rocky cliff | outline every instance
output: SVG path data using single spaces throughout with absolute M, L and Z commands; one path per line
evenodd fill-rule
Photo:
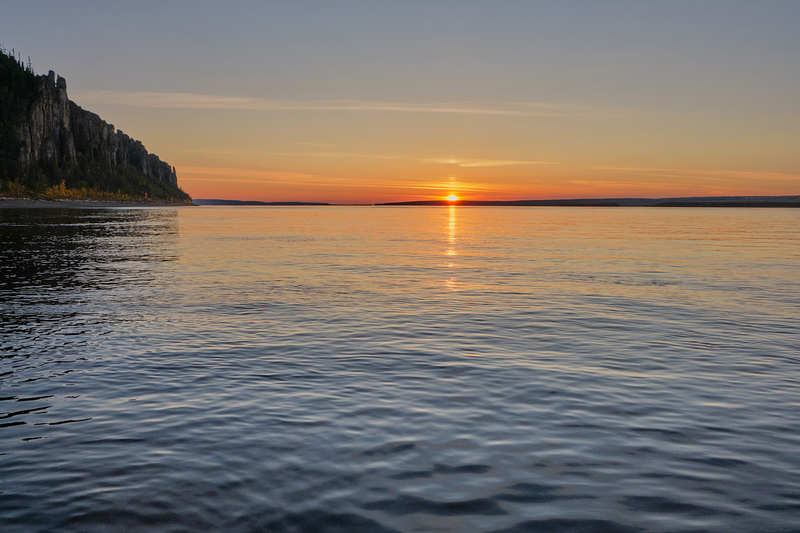
M 188 202 L 190 197 L 178 188 L 175 168 L 147 151 L 141 142 L 130 137 L 93 113 L 83 109 L 68 98 L 66 80 L 52 71 L 45 76 L 36 76 L 18 60 L 4 53 L 0 67 L 0 149 L 0 187 L 38 193 L 58 186 L 60 191 L 67 189 L 112 194 L 131 199 L 149 199 Z

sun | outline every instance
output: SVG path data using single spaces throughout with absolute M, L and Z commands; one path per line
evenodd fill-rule
M 455 202 L 459 200 L 459 198 L 456 194 L 450 193 L 446 198 L 447 201 L 451 202 Z

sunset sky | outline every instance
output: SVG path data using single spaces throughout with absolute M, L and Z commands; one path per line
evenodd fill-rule
M 180 185 L 194 197 L 284 201 L 371 202 L 441 198 L 452 192 L 466 199 L 530 199 L 568 197 L 800 194 L 800 2 L 640 2 L 466 2 L 163 2 L 16 2 L 3 6 L 0 42 L 31 57 L 37 73 L 52 69 L 67 78 L 70 98 L 146 144 L 148 149 L 177 167 Z

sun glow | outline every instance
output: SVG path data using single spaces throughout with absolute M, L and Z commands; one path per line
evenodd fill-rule
M 450 193 L 446 198 L 447 201 L 451 202 L 455 202 L 459 200 L 459 198 L 456 194 Z

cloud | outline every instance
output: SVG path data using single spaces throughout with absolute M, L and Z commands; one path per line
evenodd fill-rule
M 183 167 L 178 169 L 179 176 L 181 181 L 198 182 L 221 182 L 219 181 L 242 183 L 315 183 L 329 179 L 318 175 L 307 173 L 265 169 L 254 169 L 250 168 L 193 166 L 195 167 Z
M 410 159 L 410 157 L 398 155 L 394 155 L 373 153 L 344 152 L 334 151 L 323 151 L 321 152 L 270 152 L 269 155 L 279 156 L 300 157 L 318 157 L 322 158 L 353 159 L 378 159 L 385 160 Z
M 458 181 L 432 183 L 420 180 L 402 181 L 363 177 L 356 179 L 349 177 L 334 176 L 272 169 L 259 169 L 234 167 L 200 166 L 178 168 L 180 181 L 188 183 L 236 183 L 266 185 L 285 185 L 322 188 L 331 187 L 342 188 L 398 190 L 406 191 L 423 190 L 434 192 L 456 190 L 460 192 L 479 192 L 502 189 L 504 185 L 498 184 L 477 183 Z
M 349 177 L 263 168 L 220 167 L 216 166 L 193 166 L 178 168 L 179 179 L 184 182 L 243 183 L 266 185 L 285 185 L 315 187 L 340 187 L 365 189 L 370 188 L 395 188 L 404 189 L 408 188 L 408 184 L 395 184 L 375 178 L 364 177 L 357 179 Z
M 514 103 L 503 106 L 482 105 L 469 102 L 447 102 L 425 103 L 359 100 L 286 100 L 252 97 L 215 95 L 186 92 L 160 92 L 144 91 L 136 92 L 114 91 L 85 91 L 77 94 L 80 100 L 88 104 L 120 105 L 144 108 L 163 109 L 207 109 L 253 111 L 298 111 L 363 112 L 391 112 L 513 116 L 525 117 L 566 116 L 586 115 L 587 109 L 566 104 L 544 103 Z
M 552 161 L 528 160 L 506 160 L 484 159 L 470 159 L 448 158 L 436 158 L 432 159 L 425 159 L 422 161 L 430 163 L 454 165 L 463 168 L 494 167 L 524 165 L 555 165 L 560 163 Z
M 420 158 L 412 156 L 389 154 L 330 151 L 321 151 L 319 152 L 272 152 L 271 155 L 280 156 L 303 157 L 312 157 L 346 159 L 401 160 L 411 160 L 423 163 L 453 165 L 463 168 L 493 167 L 523 165 L 555 165 L 560 163 L 552 161 L 488 159 L 474 158 Z
M 403 188 L 437 191 L 479 192 L 501 189 L 502 186 L 479 183 L 470 183 L 460 182 L 458 183 L 429 183 L 417 185 L 413 184 L 407 185 Z
M 600 108 L 578 104 L 562 102 L 541 102 L 521 101 L 512 103 L 513 106 L 522 110 L 526 110 L 531 113 L 536 112 L 544 116 L 562 117 L 579 116 L 587 117 L 590 116 L 609 118 L 619 116 L 626 113 L 626 109 L 622 108 L 612 108 L 608 107 Z
M 294 143 L 295 145 L 308 147 L 311 148 L 328 148 L 334 145 L 330 143 L 317 142 L 305 141 L 299 141 Z
M 629 167 L 599 166 L 593 170 L 623 173 L 657 175 L 661 177 L 682 177 L 686 178 L 701 177 L 712 180 L 745 179 L 760 179 L 795 182 L 800 179 L 800 174 L 787 172 L 720 169 L 693 169 L 649 167 Z

